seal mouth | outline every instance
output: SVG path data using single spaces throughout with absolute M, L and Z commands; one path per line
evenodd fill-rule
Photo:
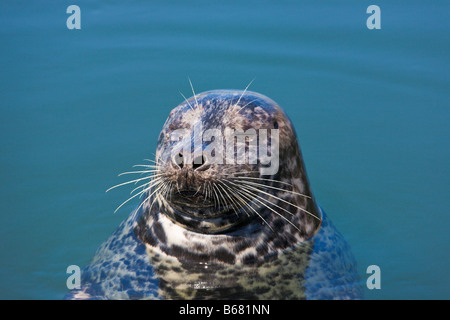
M 214 197 L 209 193 L 205 193 L 198 191 L 184 189 L 167 194 L 164 200 L 171 210 L 165 210 L 166 215 L 175 222 L 192 231 L 215 234 L 225 232 L 231 232 L 241 225 L 250 221 L 252 217 L 241 213 L 242 208 L 238 206 L 234 203 L 228 202 L 224 198 Z
M 167 199 L 177 210 L 194 217 L 207 219 L 212 218 L 216 218 L 221 216 L 225 216 L 231 213 L 235 213 L 235 207 L 231 204 L 224 202 L 219 203 L 215 201 L 202 192 L 190 190 L 180 190 L 175 192 Z
M 210 200 L 202 193 L 197 191 L 187 190 L 180 190 L 182 191 L 177 191 L 173 196 L 173 201 L 182 204 L 189 206 L 194 206 L 209 207 L 210 205 Z

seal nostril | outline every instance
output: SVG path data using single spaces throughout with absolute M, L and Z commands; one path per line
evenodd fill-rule
M 176 165 L 182 169 L 184 164 L 183 154 L 181 153 L 180 153 L 174 157 L 174 161 Z
M 206 160 L 205 159 L 203 155 L 201 156 L 199 156 L 195 158 L 193 162 L 193 166 L 194 170 L 203 166 L 204 165 Z

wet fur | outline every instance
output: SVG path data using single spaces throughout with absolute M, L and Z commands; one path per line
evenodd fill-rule
M 157 181 L 150 187 L 137 211 L 132 214 L 99 250 L 91 264 L 83 272 L 82 289 L 71 293 L 70 298 L 144 298 L 155 299 L 253 298 L 276 299 L 331 298 L 352 299 L 361 297 L 355 262 L 346 243 L 317 206 L 311 191 L 294 129 L 290 121 L 278 105 L 267 97 L 251 92 L 221 90 L 203 93 L 185 101 L 171 112 L 159 136 L 154 167 L 164 183 L 159 192 L 151 193 L 158 186 Z M 208 220 L 208 212 L 202 214 L 206 219 L 184 214 L 171 202 L 171 195 L 178 189 L 206 190 L 206 186 L 221 181 L 222 188 L 230 187 L 229 192 L 236 192 L 239 180 L 231 180 L 234 173 L 258 171 L 261 165 L 210 165 L 207 170 L 195 171 L 190 168 L 173 165 L 170 152 L 175 146 L 169 142 L 172 130 L 183 128 L 190 129 L 198 120 L 204 124 L 203 129 L 229 127 L 237 130 L 278 128 L 280 139 L 279 155 L 280 165 L 278 173 L 263 180 L 247 180 L 267 184 L 268 188 L 252 185 L 263 193 L 254 192 L 254 198 L 259 199 L 251 204 L 256 214 L 233 205 L 234 211 Z M 248 202 L 252 184 L 247 184 Z M 262 176 L 247 174 L 255 179 Z M 224 202 L 233 196 L 223 197 Z M 263 197 L 270 199 L 265 203 Z

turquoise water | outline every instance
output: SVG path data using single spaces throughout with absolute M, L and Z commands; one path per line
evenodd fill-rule
M 130 203 L 113 215 L 115 208 L 126 199 L 131 188 L 104 193 L 110 186 L 125 181 L 116 175 L 153 156 L 159 132 L 170 110 L 183 100 L 179 92 L 190 97 L 189 76 L 197 92 L 222 88 L 243 89 L 254 78 L 250 89 L 271 97 L 283 107 L 296 127 L 313 191 L 330 218 L 349 242 L 357 259 L 361 278 L 367 279 L 366 268 L 375 264 L 381 268 L 381 290 L 366 290 L 367 299 L 450 299 L 449 214 L 449 149 L 450 1 L 166 1 L 0 1 L 0 6 L 0 151 L 0 299 L 60 299 L 66 292 L 66 268 L 70 265 L 85 266 L 102 243 L 138 203 Z M 381 7 L 381 30 L 370 30 L 366 27 L 367 7 L 372 4 Z M 81 30 L 68 30 L 66 9 L 71 3 L 81 7 Z

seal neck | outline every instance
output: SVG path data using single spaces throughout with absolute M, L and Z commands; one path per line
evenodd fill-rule
M 163 199 L 160 207 L 158 204 L 158 209 L 153 211 L 153 216 L 156 211 L 162 212 L 174 223 L 187 230 L 203 234 L 223 234 L 235 232 L 251 222 L 256 218 L 254 216 L 250 216 L 242 212 L 231 209 L 225 210 L 219 214 L 215 214 L 207 213 L 201 214 L 201 209 L 196 209 L 196 214 L 190 214 L 189 210 L 184 210 L 180 206 L 174 205 Z

